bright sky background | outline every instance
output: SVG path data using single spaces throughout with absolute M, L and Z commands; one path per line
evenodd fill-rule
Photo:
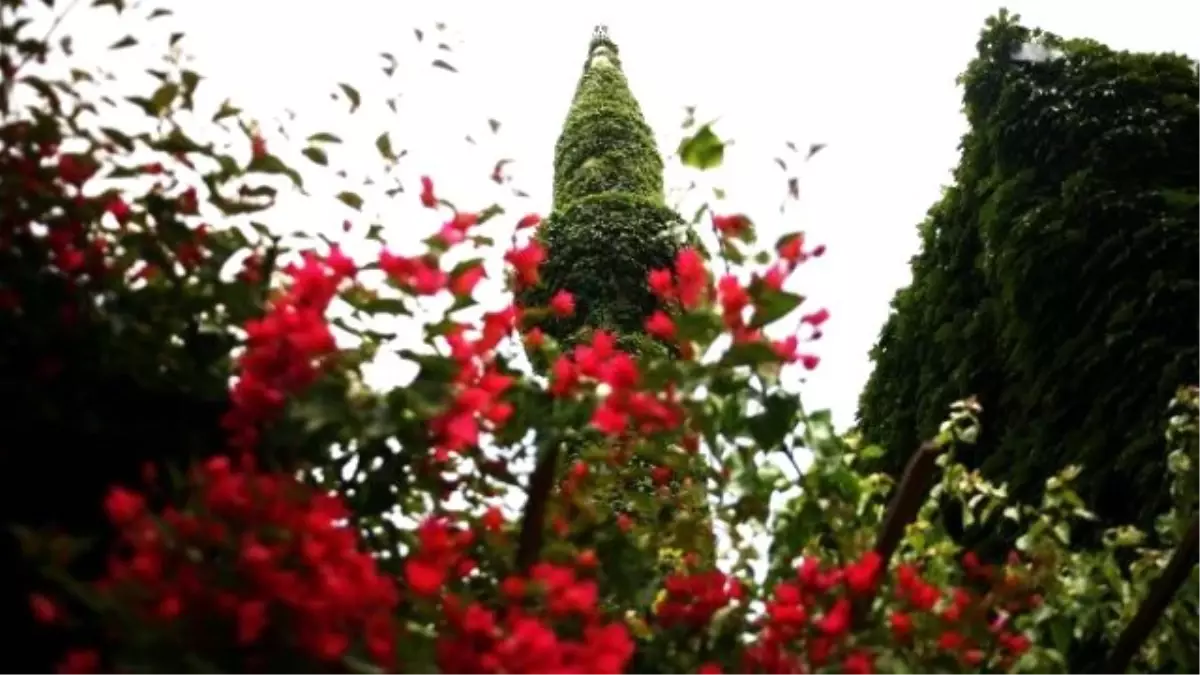
M 467 208 L 480 208 L 503 196 L 515 215 L 549 208 L 553 149 L 582 64 L 593 24 L 606 23 L 620 48 L 625 71 L 665 154 L 677 148 L 684 105 L 698 105 L 701 120 L 719 118 L 718 133 L 736 141 L 715 180 L 729 193 L 728 210 L 743 210 L 758 220 L 762 237 L 770 241 L 786 229 L 804 229 L 830 253 L 804 271 L 797 288 L 834 314 L 819 350 L 824 362 L 804 387 L 808 409 L 830 407 L 840 427 L 852 421 L 858 393 L 870 370 L 868 355 L 895 290 L 909 280 L 907 264 L 916 247 L 916 226 L 949 178 L 964 125 L 955 78 L 971 56 L 983 20 L 1000 6 L 995 0 L 915 0 L 911 2 L 789 2 L 745 0 L 736 3 L 628 2 L 404 2 L 344 0 L 335 4 L 276 0 L 176 0 L 174 23 L 188 34 L 182 45 L 206 79 L 200 89 L 215 101 L 228 97 L 267 123 L 286 108 L 300 115 L 288 124 L 297 140 L 319 130 L 333 130 L 348 141 L 332 163 L 357 175 L 382 175 L 373 139 L 387 129 L 396 147 L 411 150 L 396 169 L 411 191 L 392 200 L 369 199 L 367 211 L 381 211 L 389 239 L 401 248 L 431 233 L 437 222 L 414 205 L 416 177 L 428 172 L 446 197 Z M 1089 36 L 1119 48 L 1200 52 L 1200 4 L 1178 0 L 1146 0 L 1136 3 L 1043 0 L 1007 3 L 1026 23 L 1068 36 Z M 344 218 L 368 222 L 328 197 L 339 189 L 330 176 L 307 178 L 314 197 L 284 203 L 286 227 L 335 233 Z M 145 35 L 141 22 L 98 20 L 109 12 L 83 9 L 65 23 L 82 56 L 130 31 Z M 781 156 L 800 175 L 802 202 L 781 218 L 778 211 L 788 178 L 773 159 Z M 514 183 L 531 196 L 517 201 L 486 178 L 499 158 L 511 158 Z M 347 117 L 347 103 L 328 98 L 338 82 L 349 82 L 363 92 L 363 108 Z M 807 167 L 785 150 L 784 142 L 830 144 Z M 151 64 L 154 50 L 126 50 L 121 70 Z M 696 176 L 670 161 L 669 187 L 683 188 Z M 383 79 L 381 51 L 393 52 L 400 63 L 395 79 Z M 456 66 L 457 74 L 428 66 L 439 56 Z M 498 134 L 489 133 L 487 118 L 503 122 Z M 395 115 L 383 102 L 400 93 Z M 424 43 L 416 43 L 413 27 L 426 31 Z M 384 372 L 381 383 L 404 375 Z

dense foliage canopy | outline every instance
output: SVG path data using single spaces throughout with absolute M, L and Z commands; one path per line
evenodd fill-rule
M 1160 432 L 1164 418 L 1161 403 L 1180 382 L 1193 380 L 1199 367 L 1197 313 L 1200 304 L 1197 193 L 1200 172 L 1197 64 L 1181 55 L 1118 52 L 1088 39 L 1069 40 L 1021 26 L 1017 17 L 1002 14 L 989 21 L 978 42 L 978 54 L 961 78 L 968 123 L 955 180 L 921 225 L 921 250 L 912 262 L 912 283 L 895 295 L 892 312 L 872 353 L 876 368 L 861 397 L 859 425 L 866 438 L 889 449 L 880 466 L 895 473 L 940 422 L 945 404 L 975 394 L 986 411 L 986 428 L 967 462 L 1030 499 L 1054 467 L 1080 462 L 1087 470 L 1078 488 L 1107 525 L 1135 520 L 1148 527 L 1167 500 L 1166 450 Z

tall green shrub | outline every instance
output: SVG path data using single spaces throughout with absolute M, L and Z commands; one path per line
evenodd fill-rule
M 882 460 L 887 470 L 898 471 L 921 438 L 933 435 L 945 404 L 975 394 L 984 407 L 984 436 L 970 460 L 1026 498 L 1060 465 L 1078 462 L 1087 466 L 1079 491 L 1105 521 L 1147 520 L 1165 501 L 1164 402 L 1178 385 L 1195 381 L 1197 369 L 1197 233 L 1197 70 L 1183 55 L 1118 52 L 1091 40 L 1066 39 L 1023 26 L 1003 11 L 987 22 L 978 44 L 978 54 L 961 78 L 969 124 L 954 182 L 921 225 L 921 251 L 912 261 L 913 284 L 899 292 L 872 356 L 876 367 L 860 399 L 859 422 L 865 437 L 892 452 Z

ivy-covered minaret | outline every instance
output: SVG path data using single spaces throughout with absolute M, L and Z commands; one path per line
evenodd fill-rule
M 653 269 L 670 267 L 687 230 L 684 221 L 664 203 L 663 164 L 652 132 L 628 86 L 616 47 L 602 26 L 595 29 L 577 89 L 554 153 L 554 211 L 539 232 L 548 254 L 540 272 L 542 283 L 523 299 L 528 306 L 545 306 L 554 293 L 565 289 L 575 297 L 576 311 L 570 318 L 547 320 L 541 328 L 549 335 L 565 343 L 575 343 L 586 328 L 615 331 L 625 349 L 661 348 L 645 337 L 642 325 L 658 305 L 647 284 L 647 275 Z
M 522 306 L 546 307 L 557 292 L 567 290 L 575 299 L 575 310 L 570 317 L 542 316 L 539 327 L 566 348 L 589 341 L 594 330 L 605 330 L 615 335 L 619 348 L 638 355 L 668 355 L 668 347 L 645 334 L 644 323 L 661 305 L 648 286 L 650 271 L 672 267 L 679 251 L 691 240 L 686 222 L 664 202 L 663 165 L 654 137 L 624 76 L 617 48 L 602 25 L 595 29 L 577 88 L 554 153 L 554 209 L 537 233 L 547 255 L 539 270 L 540 282 L 520 296 Z M 639 447 L 629 462 L 595 468 L 596 484 L 593 495 L 601 520 L 627 516 L 652 529 L 658 547 L 650 545 L 641 570 L 623 569 L 618 573 L 653 581 L 655 569 L 667 563 L 662 551 L 693 551 L 710 557 L 713 543 L 702 469 L 698 457 L 687 455 L 681 448 Z M 650 478 L 655 467 L 673 465 L 673 477 L 667 486 L 655 484 Z M 558 465 L 561 472 L 580 457 L 590 456 L 588 447 L 570 448 Z M 616 530 L 601 526 L 588 535 L 603 540 Z

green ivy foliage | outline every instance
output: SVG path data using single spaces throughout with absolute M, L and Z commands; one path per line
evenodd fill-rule
M 606 38 L 595 38 L 591 43 L 588 57 L 569 113 L 555 150 L 554 207 L 558 212 L 584 197 L 609 192 L 640 196 L 651 201 L 661 203 L 663 199 L 663 165 L 652 130 L 646 122 L 622 72 L 615 45 Z
M 550 217 L 543 225 L 539 234 L 549 254 L 539 273 L 542 283 L 530 292 L 525 302 L 531 306 L 544 306 L 555 292 L 565 289 L 574 295 L 577 309 L 571 317 L 545 319 L 542 328 L 551 336 L 564 341 L 584 326 L 601 327 L 621 333 L 641 333 L 645 320 L 659 304 L 647 285 L 647 275 L 653 268 L 670 268 L 680 246 L 674 230 L 684 226 L 681 218 L 667 207 L 622 193 L 604 193 L 583 198 Z
M 964 136 L 954 182 L 920 225 L 922 248 L 912 262 L 913 281 L 893 299 L 892 312 L 872 352 L 875 369 L 860 399 L 859 426 L 867 440 L 889 449 L 880 466 L 897 473 L 922 439 L 935 433 L 946 403 L 975 394 L 984 407 L 984 432 L 973 452 L 962 459 L 1009 485 L 1015 495 L 1029 500 L 1057 466 L 1080 462 L 1086 469 L 1077 489 L 1105 523 L 1136 521 L 1147 526 L 1167 496 L 1162 404 L 1181 383 L 1195 382 L 1197 367 L 1198 248 L 1197 244 L 1198 122 L 1197 74 L 1194 63 L 1181 55 L 1119 52 L 1090 40 L 1069 40 L 1019 25 L 1019 18 L 1003 12 L 989 20 L 978 43 L 978 54 L 961 78 L 970 131 Z
M 575 313 L 564 318 L 548 314 L 537 319 L 542 330 L 565 347 L 589 342 L 595 329 L 612 331 L 620 348 L 645 357 L 664 355 L 670 348 L 644 333 L 645 320 L 661 305 L 646 283 L 650 270 L 671 268 L 678 252 L 691 242 L 689 225 L 663 202 L 663 164 L 656 141 L 624 76 L 615 43 L 600 34 L 592 40 L 573 102 L 555 149 L 554 212 L 542 223 L 537 236 L 548 254 L 539 271 L 540 283 L 522 293 L 519 299 L 524 307 L 546 307 L 557 292 L 567 290 L 575 300 Z M 666 518 L 697 524 L 694 541 L 644 542 L 647 551 L 656 551 L 664 546 L 700 551 L 711 551 L 711 525 L 700 470 L 688 456 L 644 457 L 634 453 L 623 469 L 608 468 L 617 473 L 602 500 L 614 514 L 624 513 L 648 523 Z M 609 449 L 568 448 L 558 466 L 563 472 L 582 457 L 599 471 Z M 630 563 L 643 568 L 608 572 L 645 578 L 650 589 L 660 563 L 653 557 Z M 651 468 L 662 465 L 676 472 L 670 485 L 655 487 L 645 477 Z M 589 536 L 596 542 L 603 542 L 611 533 L 611 521 Z M 535 360 L 535 366 L 543 370 L 550 364 Z
M 556 292 L 566 290 L 574 296 L 577 308 L 571 317 L 546 317 L 540 325 L 547 334 L 570 345 L 590 329 L 601 328 L 615 332 L 621 342 L 655 343 L 644 335 L 644 322 L 659 305 L 645 281 L 652 269 L 671 267 L 676 254 L 686 243 L 687 223 L 663 203 L 663 164 L 655 139 L 623 74 L 617 45 L 601 33 L 592 39 L 578 86 L 555 150 L 554 211 L 539 229 L 538 237 L 547 250 L 547 258 L 540 270 L 540 284 L 523 292 L 521 304 L 528 307 L 545 307 Z

